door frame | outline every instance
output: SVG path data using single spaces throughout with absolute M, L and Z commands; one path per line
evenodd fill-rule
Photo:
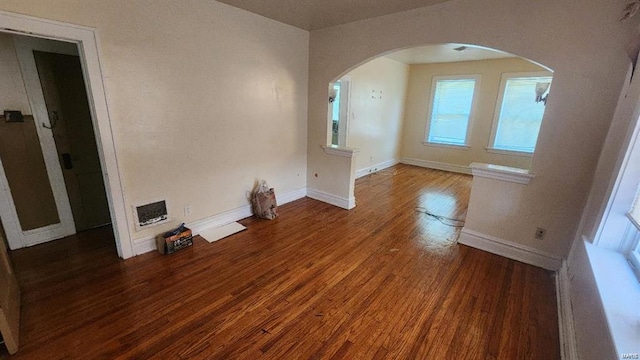
M 80 59 L 91 112 L 93 127 L 96 140 L 109 207 L 118 255 L 122 258 L 128 258 L 134 256 L 131 235 L 129 231 L 120 171 L 119 170 L 103 78 L 98 45 L 99 40 L 95 29 L 91 28 L 2 11 L 0 11 L 0 32 L 68 42 L 77 44 Z M 0 214 L 9 244 L 15 241 L 16 230 L 21 231 L 19 223 L 6 219 L 4 214 Z M 0 202 L 13 201 L 5 179 L 4 183 L 0 184 Z

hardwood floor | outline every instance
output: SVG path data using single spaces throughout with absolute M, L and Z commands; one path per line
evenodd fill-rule
M 356 181 L 357 207 L 349 212 L 308 198 L 281 206 L 276 221 L 246 219 L 240 222 L 249 229 L 212 244 L 198 237 L 192 248 L 167 256 L 154 252 L 124 261 L 117 258 L 109 230 L 105 228 L 11 253 L 23 294 L 21 349 L 14 357 L 1 352 L 7 359 L 419 359 L 560 359 L 554 280 L 551 272 L 454 243 L 460 230 L 452 219 L 464 219 L 472 179 L 468 176 L 399 165 Z M 448 218 L 434 218 L 423 211 Z

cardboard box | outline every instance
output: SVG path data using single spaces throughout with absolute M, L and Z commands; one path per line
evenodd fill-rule
M 164 234 L 160 235 L 156 237 L 157 247 L 158 251 L 163 254 L 170 254 L 182 249 L 189 247 L 193 245 L 193 240 L 192 231 L 185 227 L 183 232 L 177 234 L 169 237 L 164 237 Z

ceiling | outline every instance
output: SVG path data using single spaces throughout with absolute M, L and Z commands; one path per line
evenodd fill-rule
M 330 27 L 355 21 L 404 11 L 445 2 L 451 0 L 321 0 L 217 0 L 221 2 L 239 8 L 306 30 L 315 30 Z
M 442 44 L 422 46 L 397 51 L 386 55 L 386 57 L 407 64 L 442 63 L 451 62 L 480 60 L 506 58 L 516 57 L 515 55 L 495 50 L 467 45 L 457 44 Z M 453 49 L 465 46 L 464 51 L 457 51 Z

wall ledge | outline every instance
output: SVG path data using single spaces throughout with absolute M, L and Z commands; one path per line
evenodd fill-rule
M 340 147 L 335 145 L 328 145 L 326 146 L 322 146 L 323 149 L 325 153 L 336 156 L 352 158 L 358 153 L 359 153 L 359 149 L 355 148 L 344 147 Z
M 560 269 L 562 263 L 562 259 L 555 255 L 517 243 L 498 238 L 485 234 L 470 230 L 465 227 L 461 231 L 458 241 L 458 243 L 462 244 L 505 257 L 514 260 L 549 270 L 556 271 Z
M 534 176 L 529 170 L 518 168 L 498 165 L 473 162 L 470 166 L 473 176 L 481 177 L 522 184 L 528 184 Z
M 639 356 L 638 340 L 640 336 L 638 305 L 640 301 L 640 285 L 624 254 L 594 245 L 584 236 L 582 240 L 585 246 L 588 258 L 600 298 L 602 309 L 606 319 L 612 341 L 618 355 L 627 354 L 633 359 Z

